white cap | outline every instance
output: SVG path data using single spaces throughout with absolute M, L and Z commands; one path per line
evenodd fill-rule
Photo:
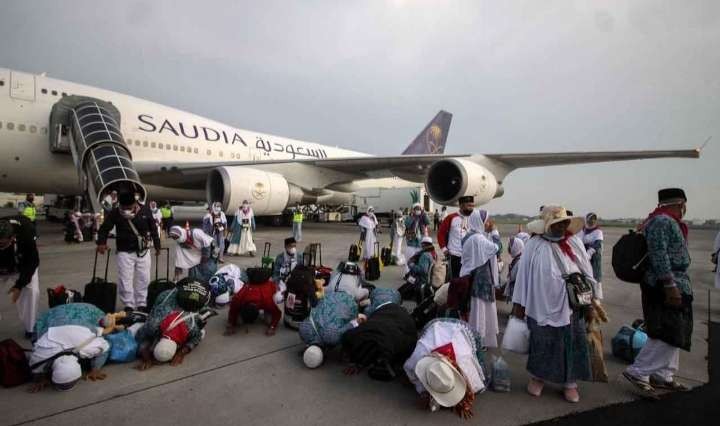
M 54 360 L 52 366 L 52 372 L 51 379 L 53 384 L 64 390 L 69 389 L 81 378 L 82 373 L 81 367 L 76 356 L 70 355 L 64 355 Z
M 323 354 L 322 350 L 319 346 L 315 345 L 310 345 L 305 351 L 303 355 L 303 361 L 307 368 L 313 369 L 318 367 L 322 364 L 323 360 Z
M 159 362 L 169 362 L 174 356 L 177 350 L 177 343 L 171 339 L 163 337 L 158 342 L 155 346 L 153 353 L 155 359 Z
M 433 244 L 433 240 L 432 237 L 428 236 L 426 236 L 422 238 L 421 243 Z

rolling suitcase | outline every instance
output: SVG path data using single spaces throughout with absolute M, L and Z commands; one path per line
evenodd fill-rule
M 162 248 L 161 251 L 167 251 L 166 278 L 163 279 L 159 278 L 159 256 L 156 260 L 156 268 L 155 279 L 149 284 L 147 296 L 147 305 L 148 312 L 152 309 L 159 294 L 167 290 L 173 289 L 175 287 L 175 283 L 169 279 L 170 257 L 170 248 Z
M 85 286 L 83 299 L 85 303 L 89 303 L 94 305 L 106 313 L 112 313 L 116 312 L 117 284 L 113 283 L 107 281 L 110 255 L 111 250 L 108 248 L 106 256 L 106 265 L 104 278 L 97 277 L 96 273 L 98 258 L 98 254 L 96 250 L 93 271 L 93 276 L 90 282 Z
M 322 256 L 322 247 L 321 243 L 311 243 L 305 251 L 310 255 L 309 265 L 315 269 L 315 278 L 324 280 L 326 285 L 333 271 L 332 268 L 323 265 Z
M 272 269 L 273 268 L 275 259 L 271 257 L 270 252 L 271 247 L 271 243 L 269 242 L 265 242 L 263 251 L 263 255 L 261 259 L 261 264 L 262 268 L 268 268 Z
M 365 277 L 366 281 L 374 281 L 380 279 L 380 247 L 377 241 L 374 248 L 374 256 L 367 260 L 366 264 Z

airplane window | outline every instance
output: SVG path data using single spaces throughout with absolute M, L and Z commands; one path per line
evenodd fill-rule
M 166 150 L 171 150 L 171 146 L 170 144 L 166 144 L 165 146 Z
M 164 148 L 164 144 L 163 143 L 159 143 L 158 146 L 159 149 L 163 149 Z
M 151 143 L 151 148 L 156 148 L 156 143 L 154 142 Z
M 0 86 L 4 86 L 4 82 L 5 84 L 4 80 L 0 80 Z
M 6 124 L 6 126 L 8 130 L 13 130 L 14 128 L 14 123 L 10 122 Z
M 235 158 L 235 154 L 233 153 L 231 153 L 231 159 L 234 159 Z
M 174 151 L 178 151 L 178 147 L 177 145 L 173 145 L 173 149 Z
M 54 96 L 57 96 L 58 92 L 56 90 L 52 90 L 51 94 Z
M 25 131 L 26 129 L 26 128 L 25 124 L 19 124 L 18 126 L 18 130 L 21 131 Z
M 48 132 L 48 131 L 47 127 L 42 127 L 42 132 L 43 134 L 47 134 Z
M 219 154 L 220 157 L 223 157 L 223 151 L 220 151 Z
M 143 147 L 148 147 L 148 141 L 143 141 Z
M 194 153 L 196 154 L 200 153 L 199 152 L 198 148 L 194 148 Z
M 37 131 L 37 126 L 33 125 L 32 124 L 29 128 L 29 129 L 31 133 L 36 133 Z
M 47 94 L 48 90 L 47 92 L 47 89 L 43 88 L 42 90 L 41 88 L 41 93 L 43 94 Z
M 2 129 L 2 123 L 0 120 L 0 129 Z
M 208 157 L 210 155 L 212 155 L 212 151 L 209 149 L 208 148 L 207 153 Z
M 180 152 L 185 152 L 185 146 L 180 146 Z

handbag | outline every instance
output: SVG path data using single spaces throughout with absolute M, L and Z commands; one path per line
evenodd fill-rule
M 592 301 L 594 294 L 592 286 L 585 275 L 579 272 L 572 273 L 568 273 L 565 267 L 565 263 L 560 257 L 556 250 L 552 248 L 553 253 L 561 272 L 566 285 L 569 303 L 570 307 L 573 311 L 577 311 L 588 308 L 592 305 Z

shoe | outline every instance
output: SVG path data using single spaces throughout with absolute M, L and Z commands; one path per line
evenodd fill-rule
M 642 380 L 632 375 L 626 371 L 621 374 L 640 391 L 645 396 L 654 399 L 659 399 L 656 391 L 650 383 Z
M 567 402 L 574 403 L 578 403 L 580 400 L 579 392 L 578 392 L 577 388 L 565 388 L 564 391 L 564 397 Z
M 685 392 L 689 390 L 689 387 L 674 380 L 668 382 L 668 381 L 661 380 L 650 377 L 650 385 L 656 389 L 666 390 L 678 392 Z
M 531 378 L 527 386 L 527 392 L 531 395 L 535 397 L 539 397 L 541 396 L 544 385 L 545 384 L 541 381 Z

